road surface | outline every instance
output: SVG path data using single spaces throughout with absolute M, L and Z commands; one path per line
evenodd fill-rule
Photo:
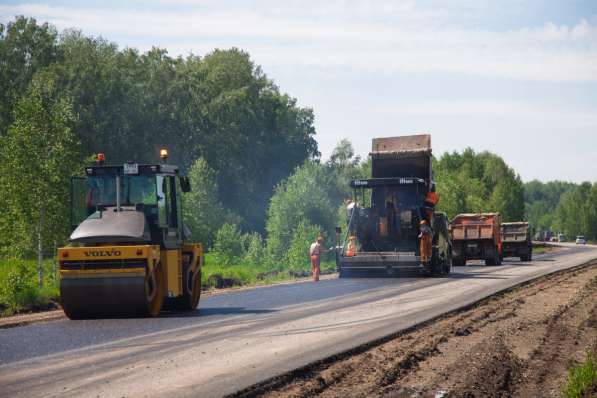
M 202 298 L 198 311 L 188 313 L 171 313 L 159 318 L 73 321 L 63 320 L 0 330 L 0 396 L 22 397 L 63 396 L 117 397 L 130 396 L 220 396 L 231 393 L 265 379 L 398 331 L 476 301 L 503 289 L 548 273 L 582 264 L 597 257 L 597 248 L 571 246 L 558 253 L 537 256 L 534 262 L 505 261 L 502 266 L 487 267 L 479 265 L 456 267 L 448 278 L 407 277 L 392 279 L 341 279 L 273 286 Z

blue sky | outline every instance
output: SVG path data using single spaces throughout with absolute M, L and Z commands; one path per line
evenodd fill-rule
M 488 150 L 498 153 L 527 180 L 537 178 L 543 180 L 597 181 L 597 1 L 489 0 L 363 1 L 339 0 L 325 1 L 285 1 L 265 0 L 243 1 L 210 0 L 154 1 L 0 1 L 0 22 L 6 23 L 19 13 L 55 24 L 59 29 L 76 28 L 89 35 L 100 35 L 123 46 L 134 47 L 144 51 L 154 45 L 167 49 L 171 55 L 204 54 L 215 48 L 239 47 L 248 51 L 254 60 L 284 91 L 297 98 L 300 105 L 313 107 L 316 117 L 317 139 L 324 159 L 341 138 L 350 138 L 359 154 L 367 156 L 372 137 L 431 132 L 436 155 L 470 146 L 477 150 Z

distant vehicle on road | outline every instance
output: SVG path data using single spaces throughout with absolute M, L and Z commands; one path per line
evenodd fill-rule
M 586 240 L 585 236 L 580 235 L 576 237 L 576 239 L 575 243 L 578 244 L 586 244 Z
M 558 238 L 557 236 L 558 242 L 562 243 L 567 241 L 566 236 L 563 234 L 558 234 Z
M 554 236 L 550 238 L 549 241 L 550 242 L 558 242 L 558 238 L 555 236 Z

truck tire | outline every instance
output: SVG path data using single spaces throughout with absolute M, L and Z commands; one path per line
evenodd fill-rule
M 443 264 L 440 262 L 433 262 L 431 266 L 430 276 L 433 277 L 439 277 L 443 276 L 444 273 L 443 268 Z
M 445 275 L 449 275 L 451 272 L 453 261 L 451 253 L 451 249 L 449 249 L 447 255 L 447 259 L 445 260 L 444 267 L 444 271 Z
M 499 256 L 496 251 L 494 251 L 492 256 L 488 258 L 485 259 L 485 265 L 488 266 L 494 266 L 498 265 L 499 257 Z
M 438 253 L 434 253 L 432 259 L 430 275 L 433 277 L 441 277 L 447 275 L 448 272 L 446 268 L 447 268 L 448 259 L 447 258 L 441 259 Z

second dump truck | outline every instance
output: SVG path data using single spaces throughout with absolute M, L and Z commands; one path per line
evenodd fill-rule
M 465 265 L 468 260 L 484 260 L 486 265 L 500 265 L 502 261 L 502 244 L 500 227 L 501 225 L 501 218 L 499 213 L 479 213 L 475 214 L 461 214 L 455 217 L 450 225 L 450 229 L 452 242 L 453 265 Z
M 503 257 L 519 257 L 521 261 L 532 261 L 532 249 L 531 230 L 528 222 L 511 222 L 509 223 L 502 223 L 501 227 L 501 231 L 503 250 Z
M 432 178 L 431 139 L 430 135 L 416 135 L 373 139 L 371 155 L 372 165 L 372 176 L 368 179 L 351 180 L 350 185 L 354 190 L 354 198 L 357 204 L 350 212 L 347 236 L 337 252 L 337 266 L 340 277 L 377 273 L 395 275 L 400 269 L 414 269 L 430 275 L 438 276 L 448 274 L 452 268 L 451 247 L 446 214 L 434 211 L 434 206 L 438 199 L 435 193 L 435 184 Z

